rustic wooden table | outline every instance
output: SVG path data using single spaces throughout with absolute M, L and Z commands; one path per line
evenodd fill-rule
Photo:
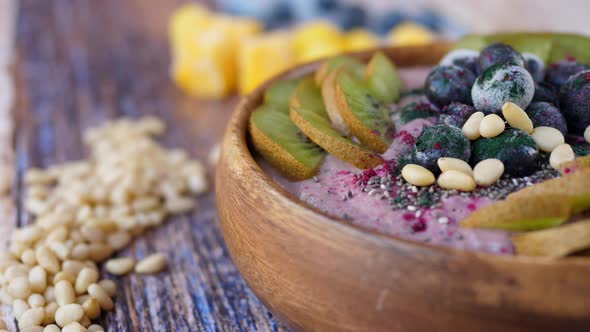
M 4 245 L 13 227 L 28 223 L 28 216 L 22 210 L 21 174 L 29 166 L 47 166 L 58 162 L 80 158 L 86 153 L 80 139 L 83 129 L 120 116 L 136 117 L 148 114 L 157 115 L 166 121 L 170 129 L 163 139 L 164 145 L 184 148 L 204 161 L 211 147 L 220 140 L 227 120 L 236 102 L 236 97 L 212 103 L 183 96 L 171 83 L 168 75 L 169 57 L 165 31 L 168 16 L 180 1 L 157 0 L 57 0 L 53 1 L 21 0 L 17 16 L 14 76 L 16 80 L 17 96 L 14 115 L 16 125 L 14 138 L 0 133 L 0 144 L 14 149 L 16 174 L 11 199 L 0 200 L 0 212 L 5 214 L 0 221 L 0 246 Z M 100 323 L 112 331 L 285 331 L 245 285 L 229 257 L 218 226 L 214 196 L 211 192 L 198 198 L 197 209 L 193 214 L 172 219 L 165 225 L 136 240 L 123 254 L 135 256 L 145 251 L 163 251 L 170 257 L 169 271 L 153 276 L 132 275 L 117 279 L 119 287 L 115 310 L 103 316 Z M 15 326 L 9 309 L 5 306 L 0 309 L 0 316 Z M 0 157 L 11 163 L 11 151 L 4 153 L 0 147 Z M 1 5 L 12 0 L 0 0 Z

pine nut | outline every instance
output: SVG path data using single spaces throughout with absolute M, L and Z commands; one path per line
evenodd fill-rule
M 35 252 L 37 261 L 38 261 L 39 265 L 43 267 L 47 272 L 54 274 L 60 271 L 60 263 L 58 259 L 46 246 L 42 245 L 37 248 Z
M 42 323 L 45 313 L 43 308 L 31 308 L 23 313 L 18 321 L 18 326 L 21 330 L 29 327 L 38 326 Z
M 473 171 L 470 165 L 466 162 L 460 159 L 449 157 L 442 157 L 437 160 L 437 163 L 441 171 L 444 172 L 450 170 L 454 170 L 462 172 L 471 176 L 473 175 Z
M 88 225 L 85 225 L 80 228 L 80 231 L 84 239 L 85 239 L 89 242 L 94 243 L 102 242 L 104 240 L 105 236 L 104 232 L 100 229 L 96 227 Z
M 108 311 L 112 310 L 114 305 L 113 304 L 112 300 L 106 292 L 100 285 L 96 284 L 93 284 L 88 287 L 88 294 L 97 299 L 100 305 L 102 310 Z
M 79 323 L 77 322 L 73 322 L 62 328 L 62 332 L 85 332 L 87 331 L 86 328 Z
M 166 264 L 166 258 L 162 253 L 157 253 L 146 257 L 137 263 L 135 267 L 135 272 L 142 274 L 151 274 L 159 272 L 165 268 Z
M 95 262 L 101 262 L 103 261 L 112 255 L 114 251 L 111 247 L 106 244 L 102 243 L 93 243 L 89 245 L 89 258 Z
M 438 185 L 443 188 L 448 189 L 454 189 L 464 191 L 471 191 L 475 189 L 476 185 L 474 180 L 471 176 L 459 171 L 454 170 L 450 170 L 442 173 L 439 177 L 437 181 Z
M 55 315 L 59 306 L 56 302 L 51 302 L 45 306 L 45 315 L 43 323 L 44 325 L 51 324 L 55 323 Z
M 192 210 L 194 206 L 194 200 L 191 198 L 180 196 L 168 196 L 165 201 L 165 207 L 167 212 L 171 214 L 178 214 L 186 212 Z
M 18 277 L 24 277 L 28 276 L 29 272 L 28 267 L 22 264 L 16 264 L 7 268 L 5 272 L 4 273 L 4 278 L 9 281 Z
M 95 319 L 99 317 L 101 313 L 101 309 L 100 304 L 96 298 L 92 297 L 91 297 L 85 301 L 82 305 L 86 315 L 91 319 Z
M 403 167 L 401 174 L 403 178 L 409 183 L 416 186 L 429 186 L 435 182 L 435 178 L 433 173 L 427 169 L 422 166 L 414 164 L 409 164 Z
M 51 242 L 47 244 L 49 248 L 60 260 L 65 260 L 69 258 L 70 252 L 69 248 L 63 243 L 61 242 Z
M 53 324 L 49 325 L 47 325 L 43 330 L 43 332 L 61 332 L 61 330 L 57 325 Z
M 31 308 L 38 307 L 44 307 L 45 305 L 45 299 L 42 295 L 38 294 L 31 294 L 28 299 L 27 302 Z
M 61 306 L 67 305 L 75 302 L 76 298 L 74 289 L 71 283 L 65 280 L 63 280 L 58 282 L 55 286 L 55 292 L 56 302 Z
M 491 158 L 481 161 L 474 167 L 474 178 L 477 185 L 484 186 L 488 186 L 493 184 L 497 182 L 504 173 L 504 164 L 500 160 Z
M 509 125 L 513 128 L 519 129 L 524 131 L 530 134 L 533 132 L 533 124 L 527 113 L 521 108 L 517 105 L 511 102 L 506 102 L 502 107 L 502 113 Z
M 48 286 L 44 293 L 44 296 L 47 302 L 52 302 L 56 301 L 55 294 L 55 287 L 53 286 Z
M 11 305 L 12 304 L 14 300 L 10 294 L 4 289 L 0 288 L 0 302 L 3 304 L 7 305 Z
M 20 332 L 43 332 L 43 329 L 45 329 L 41 326 L 30 326 L 20 330 Z
M 120 258 L 112 259 L 107 261 L 105 265 L 105 269 L 110 273 L 114 275 L 124 275 L 130 272 L 133 268 L 135 263 L 133 259 L 125 257 Z
M 531 135 L 533 139 L 541 151 L 548 152 L 553 151 L 557 146 L 566 143 L 563 134 L 558 130 L 552 127 L 540 126 L 541 127 L 536 127 Z
M 77 277 L 79 273 L 85 266 L 83 263 L 77 260 L 67 260 L 62 263 L 62 271 L 70 274 L 76 277 Z
M 81 305 L 75 303 L 73 304 L 69 304 L 61 307 L 56 311 L 55 318 L 57 325 L 63 327 L 73 322 L 80 322 L 84 316 L 85 312 Z
M 107 279 L 103 279 L 105 280 L 102 280 L 98 283 L 105 291 L 110 297 L 113 297 L 115 295 L 117 290 L 117 286 L 115 282 L 111 280 Z
M 501 117 L 496 114 L 489 114 L 483 118 L 480 124 L 480 128 L 479 128 L 481 136 L 487 138 L 491 138 L 495 137 L 499 135 L 503 132 L 505 128 L 505 124 Z
M 220 158 L 221 152 L 221 145 L 217 142 L 211 149 L 208 154 L 207 161 L 210 166 L 216 166 Z
M 28 249 L 24 251 L 21 256 L 21 260 L 24 264 L 32 266 L 36 264 L 37 263 L 35 255 L 35 253 L 32 249 Z
M 575 160 L 575 154 L 572 148 L 569 144 L 564 143 L 559 145 L 551 152 L 549 161 L 551 166 L 555 169 L 559 170 L 562 164 Z
M 91 268 L 85 267 L 80 272 L 76 280 L 75 285 L 75 289 L 77 294 L 82 294 L 86 293 L 89 285 L 96 283 L 99 279 L 99 275 L 97 271 Z
M 87 330 L 87 332 L 104 332 L 104 328 L 101 326 L 96 324 L 92 324 L 94 325 L 89 326 Z
M 483 112 L 474 112 L 468 119 L 463 126 L 462 129 L 463 134 L 470 140 L 477 140 L 480 136 L 480 125 L 485 116 Z
M 10 281 L 7 289 L 9 294 L 16 299 L 21 299 L 26 300 L 31 293 L 30 285 L 27 277 L 23 276 L 15 278 Z
M 70 272 L 61 271 L 54 276 L 53 283 L 56 284 L 60 281 L 63 280 L 65 280 L 71 283 L 71 284 L 75 284 L 76 280 L 76 277 L 69 273 Z
M 30 309 L 30 305 L 26 302 L 25 301 L 20 299 L 16 299 L 12 304 L 12 309 L 14 317 L 18 320 L 20 320 L 20 318 L 24 313 Z
M 43 185 L 52 183 L 55 179 L 55 177 L 51 176 L 52 175 L 46 172 L 45 173 L 42 169 L 34 168 L 29 168 L 25 173 L 24 178 L 24 182 L 28 185 L 37 185 L 41 184 Z
M 587 143 L 590 143 L 590 126 L 589 126 L 585 129 L 584 134 L 584 138 Z
M 91 324 L 91 323 L 90 319 L 86 316 L 84 316 L 80 322 L 81 325 L 86 328 L 90 326 Z
M 41 238 L 43 234 L 43 230 L 37 226 L 31 225 L 33 226 L 26 226 L 15 231 L 15 241 L 27 244 L 33 244 Z
M 107 240 L 108 245 L 112 247 L 115 251 L 118 251 L 124 248 L 130 243 L 132 238 L 130 234 L 126 231 L 121 231 L 110 234 L 108 237 Z

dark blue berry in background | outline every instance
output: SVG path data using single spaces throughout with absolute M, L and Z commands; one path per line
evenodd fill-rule
M 553 104 L 546 102 L 532 102 L 529 106 L 525 111 L 533 123 L 533 127 L 537 127 L 542 126 L 552 127 L 560 131 L 565 137 L 568 133 L 566 121 L 563 115 L 559 109 Z
M 583 135 L 585 130 L 590 124 L 590 70 L 586 70 L 572 76 L 562 88 L 560 92 L 560 99 L 562 110 L 566 120 L 569 131 L 574 134 Z
M 437 124 L 445 124 L 449 126 L 454 126 L 460 128 L 462 128 L 466 121 L 472 114 L 476 112 L 475 108 L 473 106 L 461 103 L 453 102 L 442 109 L 439 119 Z
M 318 0 L 317 2 L 317 6 L 320 11 L 325 12 L 330 12 L 336 10 L 340 7 L 340 2 L 337 0 Z
M 494 43 L 484 48 L 480 53 L 479 62 L 479 72 L 483 73 L 485 70 L 495 64 L 509 64 L 516 65 L 521 67 L 525 67 L 525 62 L 523 56 L 513 48 L 509 45 L 504 44 L 500 43 Z
M 435 11 L 431 9 L 425 9 L 415 18 L 415 22 L 428 28 L 436 32 L 441 31 L 443 24 L 443 20 L 441 16 Z
M 271 8 L 269 13 L 264 17 L 265 28 L 269 30 L 278 28 L 285 27 L 293 23 L 295 16 L 293 9 L 289 3 L 284 1 L 279 1 Z
M 557 91 L 564 85 L 571 76 L 585 70 L 590 69 L 587 65 L 580 64 L 574 59 L 566 59 L 549 65 L 547 71 L 546 77 L 546 81 L 553 85 Z
M 471 93 L 471 89 L 476 77 L 472 72 L 464 68 L 453 65 L 447 66 L 435 66 L 428 76 L 425 83 L 425 92 L 429 101 L 440 108 L 444 107 L 454 101 L 472 105 Z
M 532 102 L 546 102 L 551 103 L 557 106 L 559 106 L 558 94 L 557 93 L 552 85 L 548 83 L 543 81 L 544 82 L 535 82 L 535 92 L 533 97 Z
M 545 65 L 543 61 L 539 57 L 534 54 L 528 53 L 523 53 L 523 57 L 525 60 L 525 67 L 529 72 L 535 81 L 536 82 L 540 82 L 544 79 L 545 75 Z
M 365 27 L 368 19 L 368 15 L 366 11 L 362 6 L 356 5 L 347 5 L 343 6 L 334 13 L 334 17 L 335 23 L 345 30 L 349 30 L 353 28 L 361 27 Z
M 390 11 L 384 15 L 374 21 L 373 27 L 374 31 L 379 34 L 384 35 L 386 34 L 398 25 L 406 20 L 407 20 L 407 16 L 399 11 Z
M 457 49 L 447 53 L 439 63 L 441 65 L 455 65 L 469 70 L 477 76 L 479 74 L 478 67 L 479 56 L 479 52 L 473 50 L 465 49 Z

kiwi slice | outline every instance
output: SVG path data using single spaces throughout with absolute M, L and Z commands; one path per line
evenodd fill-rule
M 277 82 L 271 85 L 267 90 L 264 95 L 264 103 L 273 107 L 277 110 L 288 114 L 289 110 L 289 102 L 292 95 L 295 90 L 301 79 L 286 79 Z
M 461 226 L 468 227 L 498 229 L 513 231 L 524 231 L 544 229 L 560 225 L 567 221 L 572 212 L 572 205 L 567 203 L 568 197 L 561 195 L 548 195 L 544 196 L 528 196 L 504 200 L 484 207 L 477 210 L 465 219 L 461 221 Z
M 395 127 L 390 117 L 388 108 L 376 97 L 373 94 L 364 82 L 345 71 L 339 71 L 335 79 L 336 99 L 336 104 L 341 116 L 353 135 L 359 140 L 361 144 L 373 151 L 380 153 L 384 153 L 388 148 L 392 141 L 395 133 Z
M 311 79 L 304 80 L 299 84 L 292 97 L 291 104 L 290 117 L 298 128 L 314 142 L 336 157 L 351 164 L 357 168 L 364 169 L 375 167 L 383 162 L 382 158 L 344 136 L 332 126 L 322 102 L 320 90 Z
M 259 152 L 264 158 L 284 176 L 290 180 L 295 181 L 306 179 L 314 176 L 317 172 L 326 153 L 317 145 L 309 140 L 290 119 L 288 114 L 277 110 L 273 107 L 269 105 L 263 105 L 253 112 L 250 119 L 250 133 L 255 150 Z
M 399 100 L 402 87 L 402 82 L 395 66 L 382 52 L 376 52 L 369 62 L 366 68 L 365 77 L 368 87 L 374 95 L 384 103 L 389 104 L 396 102 Z
M 365 70 L 365 66 L 360 62 L 352 57 L 346 56 L 337 56 L 326 61 L 322 64 L 316 72 L 314 77 L 317 85 L 321 86 L 323 81 L 327 78 L 329 74 L 339 68 L 343 67 L 358 77 L 362 77 Z
M 563 59 L 569 56 L 573 56 L 581 63 L 590 63 L 590 37 L 575 34 L 559 33 L 498 33 L 500 34 L 480 35 L 467 35 L 455 43 L 454 48 L 465 48 L 479 50 L 491 43 L 496 42 L 503 42 L 511 45 L 521 52 L 529 52 L 537 55 L 542 59 L 549 63 L 555 62 Z

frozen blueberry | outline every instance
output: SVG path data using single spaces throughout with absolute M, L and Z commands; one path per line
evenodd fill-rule
M 470 104 L 472 103 L 470 90 L 475 80 L 475 75 L 470 71 L 454 65 L 447 66 L 435 66 L 428 76 L 425 83 L 425 92 L 430 102 L 441 108 L 449 104 L 454 101 Z
M 364 27 L 367 23 L 368 16 L 366 10 L 362 6 L 356 5 L 347 5 L 339 9 L 335 14 L 335 22 L 345 30 L 349 30 L 356 27 Z
M 534 127 L 545 126 L 552 127 L 558 129 L 565 137 L 568 131 L 566 121 L 563 115 L 559 109 L 553 104 L 546 102 L 532 102 L 526 110 L 525 110 L 532 122 Z
M 411 102 L 400 109 L 399 115 L 401 124 L 405 124 L 413 120 L 421 118 L 427 118 L 435 116 L 439 113 L 428 103 Z
M 514 103 L 524 109 L 529 105 L 534 95 L 535 89 L 533 78 L 525 68 L 518 66 L 506 64 L 496 64 L 485 71 L 478 77 L 472 88 L 471 93 L 473 104 L 477 110 L 487 114 L 500 112 L 502 105 L 509 101 Z
M 545 75 L 545 65 L 543 61 L 540 57 L 535 54 L 529 53 L 521 53 L 525 61 L 525 67 L 529 72 L 533 78 L 536 82 L 540 82 L 544 79 Z
M 590 126 L 590 70 L 586 70 L 571 77 L 562 88 L 560 94 L 560 103 L 570 132 L 578 135 L 582 135 L 587 127 Z
M 548 83 L 544 82 L 535 82 L 535 91 L 532 102 L 546 102 L 551 103 L 555 105 L 559 105 L 558 95 L 555 90 L 553 86 Z
M 586 65 L 578 63 L 574 58 L 569 58 L 549 65 L 547 71 L 546 77 L 546 81 L 551 84 L 555 87 L 558 92 L 571 76 L 585 70 L 590 69 L 590 67 Z
M 435 125 L 424 129 L 421 134 L 416 140 L 414 147 L 411 153 L 411 157 L 412 162 L 420 165 L 435 173 L 441 173 L 436 161 L 441 157 L 451 157 L 460 159 L 465 161 L 469 160 L 471 152 L 470 141 L 465 137 L 460 129 L 456 127 L 444 125 Z
M 476 75 L 478 74 L 478 66 L 479 52 L 473 50 L 467 49 L 456 49 L 446 54 L 443 58 L 439 63 L 439 65 L 447 66 L 450 65 L 455 65 L 469 70 Z
M 290 24 L 294 20 L 295 16 L 292 8 L 290 4 L 286 2 L 281 1 L 276 4 L 271 10 L 265 18 L 265 28 L 270 30 L 286 26 Z
M 524 176 L 529 175 L 536 170 L 537 159 L 539 156 L 539 150 L 535 142 L 531 136 L 524 131 L 517 129 L 510 128 L 505 130 L 502 134 L 492 138 L 480 138 L 473 142 L 472 155 L 472 165 L 476 165 L 480 161 L 491 158 L 499 159 L 503 162 L 505 169 L 505 173 L 515 176 Z
M 513 48 L 509 45 L 500 43 L 493 43 L 483 49 L 480 54 L 479 61 L 479 71 L 483 72 L 490 67 L 496 64 L 508 64 L 523 67 L 525 66 L 525 62 L 523 56 Z
M 460 103 L 454 102 L 443 108 L 437 124 L 444 124 L 457 127 L 462 128 L 464 124 L 471 115 L 476 111 L 473 106 Z
M 392 11 L 387 13 L 375 21 L 374 28 L 379 34 L 385 35 L 392 29 L 407 19 L 406 15 L 399 11 Z
M 335 10 L 337 10 L 340 6 L 340 2 L 337 0 L 318 0 L 317 7 L 323 12 L 329 12 Z

